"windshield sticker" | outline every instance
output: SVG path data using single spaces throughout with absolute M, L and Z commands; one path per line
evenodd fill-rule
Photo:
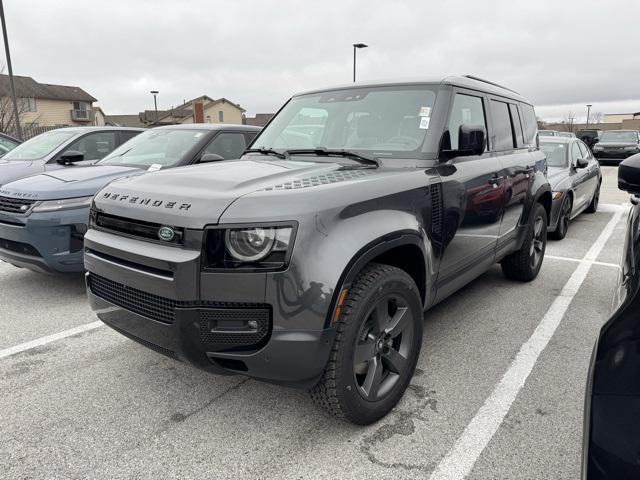
M 421 118 L 419 126 L 420 129 L 429 129 L 430 117 L 426 116 Z
M 424 117 L 430 117 L 431 109 L 430 107 L 421 107 L 419 114 L 419 116 Z
M 161 170 L 162 166 L 161 164 L 152 164 L 148 169 L 149 172 Z

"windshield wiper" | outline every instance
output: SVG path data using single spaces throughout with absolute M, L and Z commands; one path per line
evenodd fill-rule
M 322 147 L 316 147 L 318 148 L 306 149 L 299 149 L 285 150 L 285 153 L 289 155 L 298 155 L 313 154 L 319 156 L 339 156 L 355 160 L 362 163 L 378 166 L 381 164 L 374 158 L 351 151 L 343 149 L 329 149 Z
M 263 148 L 256 148 L 248 149 L 243 153 L 259 153 L 265 155 L 272 155 L 282 159 L 286 159 L 288 157 L 287 153 L 283 152 L 279 152 L 275 150 L 272 148 L 267 148 L 261 147 Z

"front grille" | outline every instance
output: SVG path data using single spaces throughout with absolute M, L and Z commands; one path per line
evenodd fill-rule
M 10 198 L 4 196 L 0 196 L 0 210 L 5 212 L 23 214 L 27 212 L 35 202 L 35 200 Z
M 36 248 L 28 244 L 11 240 L 0 238 L 0 248 L 10 251 L 26 255 L 37 257 L 42 257 Z
M 107 325 L 128 338 L 140 344 L 157 352 L 177 360 L 178 358 L 175 352 L 171 350 L 148 341 L 141 338 L 117 327 L 108 322 Z
M 181 308 L 198 309 L 201 340 L 205 343 L 223 345 L 228 348 L 232 346 L 254 346 L 264 341 L 271 330 L 271 312 L 268 305 L 256 303 L 196 301 L 182 301 L 170 299 L 136 289 L 91 273 L 88 277 L 88 285 L 93 294 L 113 304 L 132 312 L 166 324 L 173 324 L 176 317 L 176 310 Z M 248 322 L 256 322 L 257 328 L 251 328 Z
M 145 239 L 145 240 L 159 243 L 173 245 L 183 245 L 184 228 L 178 227 L 171 227 L 174 233 L 174 237 L 170 241 L 161 240 L 159 236 L 159 232 L 161 228 L 167 226 L 159 224 L 140 220 L 130 219 L 113 215 L 92 211 L 91 216 L 91 225 L 96 229 L 113 233 Z

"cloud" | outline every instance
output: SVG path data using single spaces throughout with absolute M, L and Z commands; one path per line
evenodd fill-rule
M 42 82 L 78 85 L 96 97 L 106 113 L 134 113 L 154 105 L 149 90 L 159 89 L 159 109 L 179 105 L 183 100 L 206 94 L 215 98 L 224 96 L 244 106 L 250 113 L 275 111 L 291 94 L 298 91 L 349 82 L 352 74 L 352 43 L 363 42 L 371 46 L 358 52 L 358 78 L 363 80 L 449 73 L 471 73 L 511 87 L 541 107 L 538 112 L 553 111 L 543 106 L 593 104 L 596 111 L 600 105 L 640 110 L 640 93 L 637 87 L 640 70 L 634 33 L 640 12 L 638 0 L 531 1 L 496 0 L 492 2 L 438 1 L 325 0 L 321 2 L 237 0 L 151 1 L 24 0 L 5 4 L 15 74 L 30 75 Z

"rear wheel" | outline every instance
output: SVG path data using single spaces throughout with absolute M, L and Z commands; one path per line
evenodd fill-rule
M 588 213 L 595 213 L 597 210 L 599 202 L 601 183 L 599 183 L 591 202 L 585 211 Z
M 566 235 L 569 227 L 570 219 L 572 208 L 572 202 L 571 197 L 567 194 L 565 198 L 561 207 L 559 216 L 558 220 L 558 224 L 555 231 L 549 234 L 550 238 L 557 240 L 562 240 Z
M 501 262 L 502 271 L 508 278 L 521 281 L 530 281 L 536 278 L 542 265 L 546 248 L 547 234 L 547 216 L 546 211 L 543 205 L 536 203 L 532 209 L 525 239 L 520 249 L 505 257 Z
M 330 413 L 356 424 L 370 424 L 385 416 L 398 402 L 404 393 L 412 377 L 421 347 L 423 316 L 421 299 L 415 283 L 407 273 L 395 267 L 372 263 L 361 272 L 349 291 L 343 312 L 337 324 L 337 333 L 327 366 L 319 382 L 309 391 L 314 402 Z

